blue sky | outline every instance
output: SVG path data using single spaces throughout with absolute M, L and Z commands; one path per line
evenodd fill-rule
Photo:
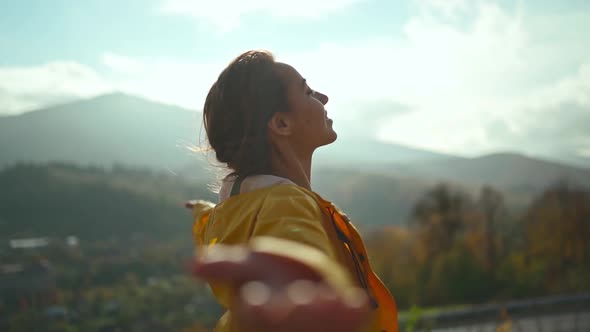
M 251 13 L 236 13 L 232 15 L 205 15 L 197 18 L 186 9 L 184 13 L 167 10 L 166 3 L 190 3 L 182 9 L 191 7 L 191 1 L 156 1 L 152 0 L 110 1 L 90 0 L 81 2 L 70 0 L 44 1 L 25 0 L 12 2 L 2 14 L 0 25 L 2 48 L 7 54 L 0 59 L 2 66 L 31 65 L 53 60 L 71 59 L 95 66 L 101 66 L 100 55 L 106 51 L 133 57 L 157 57 L 189 61 L 214 59 L 225 54 L 234 56 L 235 50 L 240 51 L 258 45 L 287 52 L 315 48 L 326 42 L 348 42 L 365 38 L 375 33 L 384 34 L 401 33 L 396 30 L 408 13 L 410 4 L 385 1 L 350 1 L 350 5 L 329 10 L 329 19 L 303 13 L 292 16 L 276 16 L 263 6 Z M 197 12 L 199 3 L 210 6 L 207 1 L 194 1 Z M 304 10 L 314 12 L 313 6 Z M 240 1 L 228 1 L 235 4 Z
M 0 16 L 0 114 L 16 114 L 55 103 L 120 90 L 192 109 L 200 109 L 209 86 L 227 63 L 242 51 L 255 48 L 272 50 L 279 60 L 292 64 L 305 76 L 313 87 L 330 95 L 329 111 L 337 122 L 337 128 L 349 135 L 377 136 L 385 140 L 428 149 L 468 156 L 508 150 L 590 164 L 590 45 L 585 31 L 590 31 L 590 2 L 581 0 L 558 1 L 419 0 L 308 0 L 290 1 L 268 0 L 128 0 L 46 1 L 36 0 L 3 1 Z

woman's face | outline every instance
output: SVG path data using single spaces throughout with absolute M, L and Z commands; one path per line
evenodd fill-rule
M 290 109 L 289 112 L 282 112 L 281 116 L 285 117 L 287 125 L 290 127 L 288 132 L 291 142 L 304 150 L 308 150 L 312 151 L 321 146 L 329 144 L 336 140 L 337 135 L 332 126 L 333 120 L 329 118 L 324 106 L 328 101 L 328 97 L 322 93 L 312 90 L 308 85 L 305 79 L 292 67 L 286 64 L 280 63 L 276 64 L 279 74 L 285 83 L 287 91 L 287 96 Z

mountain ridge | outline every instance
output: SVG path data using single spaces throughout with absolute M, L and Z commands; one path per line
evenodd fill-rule
M 116 149 L 116 144 L 100 144 L 102 139 L 108 141 L 110 137 L 120 137 L 122 142 L 140 137 L 145 143 L 149 138 L 156 141 L 162 139 L 167 142 L 175 141 L 167 147 L 177 146 L 179 141 L 187 143 L 185 147 L 199 146 L 205 135 L 202 126 L 201 112 L 188 110 L 178 106 L 152 101 L 132 95 L 117 92 L 57 105 L 20 114 L 0 117 L 0 139 L 5 142 L 20 142 L 36 151 L 41 157 L 24 153 L 14 153 L 15 147 L 0 144 L 3 151 L 10 151 L 17 157 L 0 156 L 0 167 L 20 160 L 29 161 L 41 161 L 60 160 L 65 157 L 69 161 L 77 161 L 74 154 L 63 153 L 63 149 L 76 150 L 70 144 L 72 140 L 89 141 L 94 148 L 99 150 Z M 342 134 L 338 144 L 318 149 L 317 160 L 324 160 L 327 165 L 334 159 L 338 162 L 359 160 L 345 145 L 356 145 L 353 149 L 366 153 L 369 162 L 397 160 L 394 156 L 382 160 L 377 158 L 384 153 L 372 151 L 371 146 L 389 150 L 406 161 L 448 157 L 435 152 L 371 140 L 362 141 L 349 139 Z M 57 142 L 50 148 L 61 153 L 49 154 L 28 141 L 24 131 L 34 132 L 38 142 Z M 104 150 L 105 158 L 90 158 L 86 155 L 79 161 L 84 162 L 114 163 L 118 157 L 123 158 L 119 152 L 112 156 Z M 186 158 L 175 157 L 168 154 L 172 161 L 168 167 L 182 167 L 182 163 L 187 162 Z M 148 161 L 146 156 L 142 158 L 128 158 L 119 162 L 135 164 Z M 151 161 L 146 166 L 161 167 L 163 163 Z M 156 128 L 158 132 L 149 133 L 149 128 Z M 102 125 L 105 129 L 95 128 Z M 164 133 L 165 129 L 174 129 Z
M 84 164 L 108 166 L 118 164 L 168 170 L 188 174 L 192 177 L 211 176 L 211 164 L 204 154 L 195 152 L 192 148 L 201 146 L 205 136 L 202 126 L 201 112 L 188 110 L 178 106 L 151 101 L 144 98 L 120 92 L 116 92 L 74 102 L 57 105 L 17 115 L 0 117 L 0 168 L 19 162 L 37 162 L 64 161 Z M 491 184 L 510 189 L 535 190 L 562 175 L 585 184 L 585 178 L 590 179 L 590 170 L 553 160 L 540 159 L 517 152 L 500 152 L 469 158 L 440 153 L 366 138 L 354 139 L 342 132 L 337 142 L 329 146 L 320 148 L 314 156 L 314 167 L 320 169 L 355 169 L 412 178 L 424 178 L 430 180 L 464 182 L 471 184 Z

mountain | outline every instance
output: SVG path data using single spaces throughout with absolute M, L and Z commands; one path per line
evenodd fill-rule
M 466 158 L 460 159 L 456 158 L 430 161 L 426 163 L 413 163 L 402 165 L 391 165 L 387 167 L 381 167 L 381 172 L 386 173 L 396 172 L 409 176 L 429 179 L 444 180 L 473 185 L 491 185 L 501 189 L 517 193 L 534 192 L 540 190 L 553 183 L 564 180 L 577 185 L 590 186 L 590 169 L 586 169 L 568 165 L 562 163 L 534 158 L 516 153 L 497 153 L 474 158 Z
M 55 106 L 18 115 L 0 117 L 0 167 L 23 161 L 43 162 L 52 161 L 66 161 L 80 164 L 109 165 L 115 163 L 160 169 L 171 169 L 194 175 L 195 170 L 208 167 L 202 154 L 190 151 L 189 147 L 199 146 L 200 138 L 206 139 L 202 126 L 201 113 L 120 93 L 115 93 Z M 361 167 L 395 161 L 407 162 L 445 159 L 451 156 L 368 139 L 351 139 L 342 134 L 336 144 L 318 149 L 315 164 L 329 166 L 343 165 Z
M 80 164 L 109 165 L 116 163 L 137 166 L 163 169 L 175 168 L 198 159 L 197 155 L 186 148 L 197 144 L 201 117 L 200 113 L 120 93 L 115 93 L 38 110 L 15 116 L 5 116 L 0 118 L 0 167 L 22 161 L 42 162 L 53 161 L 66 161 Z
M 400 163 L 423 162 L 427 162 L 439 160 L 448 160 L 463 159 L 463 158 L 421 149 L 413 148 L 397 144 L 383 142 L 373 139 L 348 137 L 344 135 L 340 135 L 341 137 L 334 143 L 328 146 L 319 148 L 314 156 L 314 162 L 323 167 L 334 167 L 341 168 L 342 166 L 359 168 L 363 169 L 370 168 L 375 164 Z

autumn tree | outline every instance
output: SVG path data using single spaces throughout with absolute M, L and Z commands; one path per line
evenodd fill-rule
M 398 306 L 406 308 L 419 301 L 416 291 L 420 286 L 416 278 L 416 272 L 418 268 L 413 245 L 415 241 L 414 234 L 411 230 L 405 227 L 395 226 L 385 226 L 376 231 L 370 233 L 365 237 L 365 241 L 372 266 L 385 284 L 395 295 Z
M 445 184 L 439 184 L 419 199 L 414 208 L 409 224 L 415 235 L 415 242 L 413 252 L 420 267 L 417 272 L 417 278 L 420 284 L 419 290 L 421 302 L 428 305 L 438 305 L 443 303 L 467 301 L 471 294 L 482 293 L 477 288 L 486 284 L 476 281 L 481 279 L 483 271 L 476 259 L 476 254 L 471 250 L 465 240 L 467 234 L 477 234 L 472 231 L 480 229 L 477 225 L 481 218 L 477 211 L 475 203 L 468 193 L 458 188 Z M 481 246 L 482 241 L 472 241 L 474 246 Z
M 523 218 L 525 229 L 527 250 L 530 260 L 537 262 L 543 266 L 544 288 L 552 292 L 557 292 L 578 290 L 582 287 L 588 287 L 588 267 L 590 263 L 590 213 L 590 190 L 576 186 L 564 181 L 560 181 L 546 189 L 540 196 L 535 199 L 527 210 Z M 579 270 L 585 267 L 584 271 Z
M 465 228 L 471 215 L 470 210 L 473 205 L 472 201 L 468 194 L 458 189 L 456 189 L 446 184 L 439 184 L 420 198 L 414 207 L 410 221 L 410 226 L 417 229 L 425 243 L 428 243 L 427 258 L 431 258 L 438 253 L 446 251 L 452 248 L 453 244 L 457 237 Z
M 506 240 L 508 233 L 511 233 L 514 225 L 509 225 L 514 222 L 510 218 L 504 202 L 503 194 L 499 191 L 490 186 L 485 185 L 481 189 L 476 205 L 479 215 L 479 219 L 476 223 L 478 228 L 477 232 L 481 233 L 477 240 L 481 241 L 478 248 L 482 250 L 482 260 L 488 273 L 494 278 L 496 277 L 496 272 L 500 262 L 506 253 Z

